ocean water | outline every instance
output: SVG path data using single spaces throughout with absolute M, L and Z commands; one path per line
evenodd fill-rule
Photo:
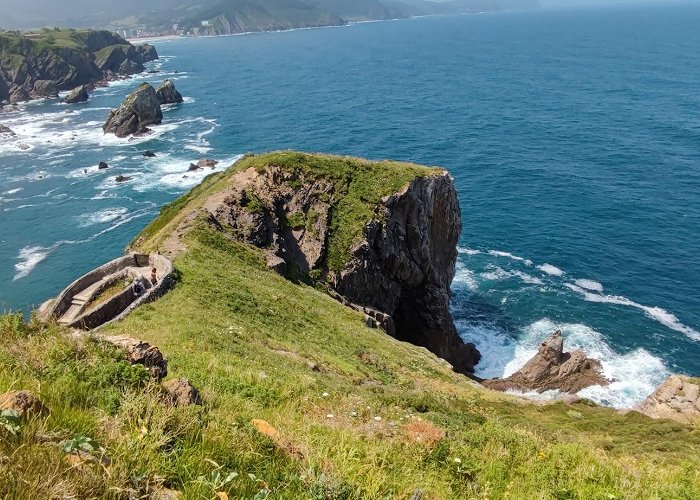
M 700 89 L 697 85 L 700 65 L 700 6 L 675 6 L 556 10 L 426 18 L 289 32 L 155 42 L 163 58 L 150 66 L 160 71 L 96 90 L 88 103 L 70 107 L 48 99 L 24 105 L 21 112 L 0 115 L 0 122 L 16 130 L 18 137 L 0 142 L 0 310 L 31 310 L 80 274 L 120 254 L 134 235 L 156 215 L 160 207 L 200 181 L 208 172 L 186 173 L 189 163 L 204 157 L 218 159 L 222 169 L 244 153 L 287 148 L 411 161 L 447 167 L 455 178 L 464 219 L 452 307 L 461 336 L 476 343 L 484 356 L 476 374 L 501 377 L 518 369 L 535 351 L 539 342 L 555 329 L 563 329 L 569 348 L 579 347 L 601 360 L 612 386 L 585 389 L 582 394 L 604 404 L 623 408 L 640 401 L 672 371 L 700 375 Z M 187 100 L 168 109 L 154 136 L 130 141 L 102 135 L 100 126 L 109 110 L 142 81 L 156 82 L 171 77 Z M 116 184 L 116 174 L 132 176 L 129 182 Z M 158 156 L 149 160 L 140 153 L 152 149 Z M 98 171 L 97 162 L 106 160 L 111 168 Z

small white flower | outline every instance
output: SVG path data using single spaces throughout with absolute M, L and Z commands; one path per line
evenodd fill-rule
M 325 392 L 323 394 L 322 392 L 322 397 L 329 397 L 329 393 Z
M 376 421 L 381 421 L 382 419 L 382 417 L 380 416 L 375 416 L 374 419 Z
M 454 460 L 455 463 L 460 464 L 462 463 L 461 459 L 457 457 L 455 457 Z
M 327 413 L 326 418 L 330 419 L 334 418 L 334 415 L 332 414 L 328 414 Z

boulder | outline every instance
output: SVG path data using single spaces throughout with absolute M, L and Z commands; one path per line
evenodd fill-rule
M 145 157 L 151 158 L 156 156 L 156 154 L 152 151 L 148 150 L 142 153 L 144 154 L 141 154 Z
M 219 162 L 214 160 L 208 159 L 201 159 L 197 162 L 197 166 L 200 168 L 207 168 L 214 169 Z
M 186 379 L 175 379 L 164 382 L 162 386 L 168 394 L 170 399 L 171 404 L 175 406 L 202 405 L 202 399 L 198 390 Z
M 126 176 L 119 174 L 121 175 L 116 176 L 115 179 L 116 182 L 119 183 L 125 182 L 131 180 L 131 177 Z
M 540 344 L 537 354 L 526 363 L 519 371 L 504 379 L 492 379 L 481 382 L 486 386 L 492 389 L 504 391 L 508 390 L 531 391 L 544 392 L 550 390 L 558 390 L 573 394 L 587 387 L 595 385 L 607 385 L 611 382 L 605 378 L 599 361 L 587 357 L 583 351 L 579 350 L 569 353 L 564 351 L 564 344 L 561 331 L 557 331 Z
M 86 102 L 89 98 L 89 95 L 87 90 L 87 86 L 81 84 L 81 86 L 74 88 L 63 101 L 68 104 L 73 104 L 82 102 Z
M 106 162 L 102 161 L 100 161 L 98 165 L 98 170 L 108 169 L 108 165 Z
M 30 392 L 25 390 L 10 391 L 0 395 L 0 410 L 11 410 L 16 411 L 20 418 L 25 418 L 42 415 L 48 411 L 39 398 Z
M 177 91 L 172 81 L 168 79 L 163 82 L 156 92 L 161 105 L 164 104 L 180 103 L 183 102 L 183 98 L 181 94 Z
M 656 419 L 669 419 L 688 424 L 700 422 L 700 379 L 677 375 L 673 375 L 658 387 L 656 391 L 633 409 Z
M 191 163 L 190 164 L 187 171 L 190 172 L 192 171 L 196 171 L 202 169 L 197 164 Z
M 111 111 L 103 128 L 104 133 L 113 133 L 119 137 L 125 137 L 132 134 L 142 133 L 146 131 L 148 125 L 161 123 L 163 116 L 156 92 L 150 84 L 146 83 L 142 83 L 134 92 L 128 95 L 120 107 L 116 110 Z
M 45 97 L 56 97 L 58 93 L 57 87 L 55 82 L 51 80 L 38 80 L 34 82 L 34 85 L 31 94 L 32 97 L 40 98 Z

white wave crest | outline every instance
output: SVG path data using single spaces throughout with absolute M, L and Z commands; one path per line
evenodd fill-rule
M 487 280 L 494 281 L 499 281 L 515 277 L 519 278 L 522 281 L 527 284 L 536 285 L 544 285 L 544 282 L 540 279 L 536 277 L 520 271 L 508 271 L 498 267 L 494 267 L 489 271 L 481 273 L 480 277 Z
M 587 290 L 598 292 L 602 292 L 604 288 L 602 284 L 596 281 L 588 279 L 578 279 L 574 281 L 576 285 Z
M 515 255 L 511 253 L 498 250 L 489 250 L 487 254 L 497 257 L 503 257 L 507 258 L 524 263 L 525 265 L 530 266 L 532 265 L 532 261 L 519 256 Z
M 565 272 L 559 268 L 550 264 L 546 263 L 538 266 L 537 265 L 537 269 L 551 276 L 555 276 L 559 277 L 565 274 Z
M 78 222 L 81 227 L 86 227 L 98 224 L 107 223 L 113 221 L 122 217 L 128 213 L 128 209 L 124 207 L 117 207 L 115 208 L 107 208 L 94 212 L 86 213 L 76 217 Z
M 457 251 L 458 249 L 458 253 L 462 254 L 471 255 L 477 255 L 482 253 L 480 250 L 472 249 L 471 248 L 458 246 Z
M 13 279 L 15 281 L 29 275 L 36 266 L 38 264 L 46 258 L 52 249 L 38 246 L 33 246 L 31 247 L 25 247 L 20 250 L 17 259 L 20 261 L 14 265 L 16 273 Z
M 598 293 L 593 293 L 579 286 L 569 283 L 565 283 L 566 287 L 580 294 L 586 301 L 619 305 L 631 307 L 641 310 L 650 318 L 671 329 L 684 334 L 691 339 L 696 341 L 700 341 L 700 332 L 692 328 L 681 323 L 675 315 L 658 306 L 646 306 L 631 300 L 623 296 L 610 295 L 606 295 Z

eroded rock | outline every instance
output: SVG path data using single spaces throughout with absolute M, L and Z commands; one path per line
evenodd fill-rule
M 34 416 L 41 416 L 49 411 L 43 404 L 39 398 L 29 391 L 23 390 L 17 390 L 15 391 L 10 391 L 0 395 L 0 410 L 12 410 L 18 413 L 20 418 L 28 418 Z
M 658 387 L 656 391 L 633 409 L 657 419 L 669 419 L 688 424 L 700 422 L 700 380 L 674 374 Z
M 175 406 L 200 405 L 202 404 L 202 399 L 200 393 L 188 380 L 189 379 L 175 379 L 164 382 L 162 386 L 168 394 L 171 402 Z
M 589 386 L 598 385 L 606 386 L 611 382 L 602 375 L 602 368 L 599 361 L 588 357 L 580 349 L 569 353 L 564 351 L 564 344 L 561 331 L 557 331 L 541 343 L 537 354 L 527 362 L 523 368 L 505 379 L 492 379 L 483 381 L 484 385 L 492 389 L 504 391 L 510 389 L 514 390 L 543 392 L 550 390 L 558 390 L 570 393 L 575 393 Z
M 17 135 L 10 129 L 10 128 L 0 124 L 0 137 L 13 137 Z

